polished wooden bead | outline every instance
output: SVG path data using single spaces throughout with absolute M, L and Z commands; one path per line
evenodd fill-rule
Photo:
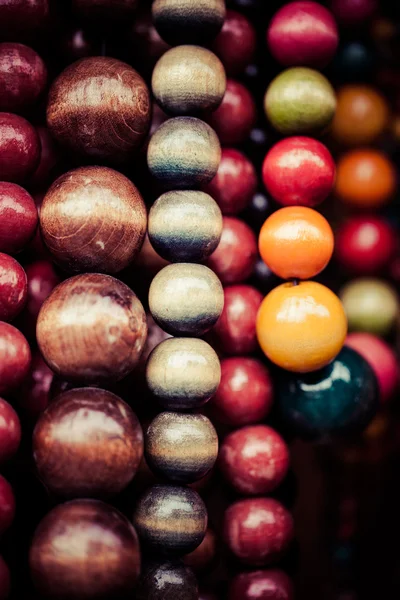
M 198 600 L 198 590 L 197 581 L 191 569 L 179 561 L 153 561 L 144 565 L 135 593 L 136 600 Z
M 66 270 L 72 272 L 93 272 L 116 273 L 126 267 L 140 250 L 145 235 L 147 220 L 146 209 L 139 191 L 124 175 L 106 167 L 87 166 L 79 168 L 64 174 L 55 181 L 48 191 L 43 201 L 40 212 L 40 226 L 43 239 L 55 261 Z
M 208 182 L 216 175 L 221 157 L 221 149 L 217 135 L 211 127 L 203 121 L 193 117 L 177 117 L 168 120 L 161 125 L 152 136 L 149 143 L 147 154 L 147 160 L 150 171 L 154 177 L 167 186 L 177 188 L 194 187 Z
M 164 330 L 173 335 L 201 335 L 211 328 L 219 318 L 223 309 L 224 295 L 222 286 L 217 276 L 206 266 L 188 263 L 181 263 L 167 266 L 156 275 L 151 284 L 149 292 L 149 305 L 153 318 Z
M 94 274 L 76 275 L 57 286 L 40 310 L 37 327 L 37 341 L 44 358 L 55 373 L 68 380 L 87 383 L 118 380 L 130 373 L 138 361 L 147 336 L 147 327 L 144 309 L 135 294 L 123 283 L 107 275 Z
M 34 127 L 25 119 L 17 115 L 5 112 L 0 112 L 0 180 L 17 183 L 23 183 L 29 176 L 33 174 L 39 163 L 40 157 L 40 141 L 37 133 Z
M 225 146 L 237 145 L 246 141 L 250 134 L 252 127 L 255 125 L 257 114 L 255 102 L 253 97 L 249 90 L 241 83 L 235 80 L 229 79 L 226 86 L 226 91 L 221 104 L 207 119 L 216 132 L 222 145 Z
M 226 12 L 224 0 L 198 0 L 195 4 L 190 0 L 155 0 L 152 5 L 152 14 L 155 25 L 159 33 L 164 40 L 173 45 L 189 43 L 198 43 L 202 44 L 211 40 L 216 36 L 222 27 Z
M 152 80 L 152 88 L 156 101 L 167 114 L 176 115 L 191 115 L 215 110 L 221 102 L 226 88 L 226 78 L 224 68 L 219 58 L 208 49 L 191 45 L 182 45 L 167 51 L 158 61 L 153 71 Z
M 229 590 L 229 600 L 294 600 L 294 588 L 293 584 L 285 572 L 277 569 L 270 569 L 266 570 L 261 570 L 253 571 L 237 574 L 232 581 Z
M 198 493 L 191 489 L 179 486 L 165 485 L 154 485 L 140 499 L 134 512 L 133 521 L 142 543 L 154 552 L 169 555 L 174 554 L 183 555 L 194 550 L 201 542 L 205 535 L 207 527 L 207 510 Z
M 5 321 L 12 321 L 22 310 L 27 298 L 27 277 L 25 272 L 21 265 L 13 258 L 6 254 L 0 253 L 0 320 Z
M 27 191 L 14 183 L 0 182 L 0 251 L 12 254 L 20 252 L 27 245 L 34 235 L 38 221 L 38 212 L 34 200 Z
M 173 262 L 201 262 L 215 250 L 220 240 L 223 226 L 221 211 L 213 198 L 204 192 L 192 190 L 176 190 L 165 193 L 156 200 L 149 213 L 148 230 L 150 241 L 156 252 L 166 259 Z
M 133 592 L 140 570 L 140 553 L 138 539 L 134 529 L 127 519 L 111 506 L 95 500 L 75 500 L 58 506 L 45 516 L 36 530 L 30 549 L 29 560 L 32 579 L 40 594 L 49 599 L 70 600 L 105 600 L 110 598 L 129 597 Z
M 21 332 L 10 324 L 0 321 L 0 394 L 6 393 L 18 387 L 24 380 L 29 370 L 31 359 L 31 354 L 28 342 Z
M 105 390 L 94 388 L 78 388 L 65 392 L 52 401 L 37 423 L 33 435 L 33 447 L 34 457 L 39 476 L 46 488 L 58 495 L 66 497 L 86 497 L 101 498 L 115 495 L 125 488 L 135 475 L 143 454 L 143 436 L 141 427 L 136 416 L 128 405 L 115 395 Z
M 147 383 L 150 389 L 162 406 L 171 410 L 179 410 L 199 407 L 206 403 L 216 391 L 220 382 L 221 370 L 218 357 L 212 347 L 204 341 L 196 338 L 171 338 L 161 343 L 152 351 L 147 362 L 146 375 Z
M 73 8 L 78 15 L 88 20 L 96 19 L 109 21 L 125 19 L 131 19 L 135 13 L 138 5 L 138 0 L 73 0 Z
M 14 456 L 18 449 L 21 441 L 21 425 L 17 414 L 12 406 L 2 398 L 0 398 L 0 464 L 5 462 Z
M 334 90 L 328 80 L 320 73 L 312 69 L 301 67 L 295 67 L 284 71 L 275 78 L 268 87 L 264 100 L 264 106 L 267 117 L 274 128 L 284 135 L 300 135 L 315 134 L 320 132 L 328 126 L 334 117 L 336 106 L 336 99 Z
M 148 465 L 157 474 L 179 483 L 190 483 L 200 479 L 206 475 L 214 465 L 218 455 L 218 436 L 210 420 L 201 414 L 183 414 L 172 412 L 163 412 L 158 415 L 149 426 L 145 438 L 145 452 Z
M 47 74 L 46 68 L 44 62 L 36 52 L 27 46 L 21 44 L 4 42 L 6 43 L 0 43 L 0 110 L 5 111 L 20 112 L 32 106 L 44 90 L 46 84 Z
M 145 82 L 137 72 L 125 63 L 109 57 L 94 57 L 80 60 L 65 69 L 52 85 L 49 94 L 47 109 L 47 122 L 51 132 L 57 140 L 71 151 L 98 161 L 106 160 L 114 163 L 128 160 L 143 141 L 150 127 L 151 107 L 149 91 Z
M 14 519 L 15 513 L 15 499 L 12 487 L 6 479 L 0 474 L 0 535 L 2 535 L 11 525 Z M 1 593 L 0 596 L 1 599 Z
M 322 368 L 332 361 L 342 348 L 347 332 L 347 320 L 343 306 L 338 297 L 328 288 L 318 283 L 310 281 L 305 281 L 298 284 L 286 283 L 277 287 L 266 296 L 259 310 L 257 317 L 257 334 L 259 343 L 263 351 L 270 360 L 286 370 L 304 373 Z
M 227 10 L 222 29 L 214 41 L 211 47 L 214 52 L 219 56 L 226 70 L 229 75 L 236 75 L 241 74 L 253 59 L 256 49 L 256 32 L 253 24 L 246 16 L 234 10 Z

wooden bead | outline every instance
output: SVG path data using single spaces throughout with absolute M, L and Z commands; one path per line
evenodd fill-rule
M 180 410 L 194 408 L 201 406 L 207 402 L 217 390 L 220 381 L 221 373 L 220 363 L 217 355 L 211 346 L 202 340 L 194 338 L 171 338 L 161 343 L 152 351 L 147 362 L 146 375 L 147 383 L 150 389 L 162 406 L 170 410 Z
M 188 263 L 181 263 L 167 266 L 156 275 L 151 284 L 149 292 L 149 305 L 153 318 L 164 330 L 173 335 L 201 335 L 211 328 L 217 321 L 223 309 L 224 295 L 222 286 L 217 276 L 206 266 Z
M 197 581 L 191 569 L 179 561 L 169 561 L 153 561 L 144 565 L 141 576 L 135 591 L 135 596 L 136 600 L 198 600 L 198 590 Z
M 43 359 L 39 351 L 37 350 L 33 352 L 30 370 L 21 387 L 17 398 L 18 408 L 24 416 L 33 422 L 36 422 L 38 417 L 41 415 L 48 405 L 50 400 L 49 393 L 53 378 L 53 373 Z
M 17 414 L 12 406 L 2 398 L 0 398 L 0 463 L 4 463 L 14 456 L 20 446 L 21 438 L 21 425 Z
M 226 91 L 221 104 L 207 119 L 217 134 L 222 145 L 226 146 L 242 144 L 246 141 L 250 134 L 251 130 L 255 124 L 257 116 L 257 108 L 253 97 L 249 90 L 242 84 L 230 78 L 227 82 Z
M 128 596 L 132 594 L 140 571 L 140 553 L 138 540 L 135 530 L 125 517 L 112 507 L 96 500 L 76 500 L 58 506 L 45 516 L 35 532 L 30 551 L 29 560 L 32 579 L 40 594 L 47 598 L 63 600 L 103 600 Z
M 257 42 L 257 35 L 253 24 L 246 16 L 234 10 L 227 10 L 222 28 L 211 47 L 214 52 L 219 56 L 227 72 L 230 76 L 241 74 L 254 58 Z
M 25 119 L 12 113 L 0 112 L 0 181 L 20 183 L 24 182 L 27 178 L 33 174 L 39 163 L 40 157 L 40 141 L 37 133 L 34 127 Z
M 81 388 L 68 391 L 62 394 L 50 404 L 37 423 L 33 435 L 33 446 L 34 456 L 39 476 L 46 487 L 55 494 L 66 497 L 86 497 L 103 498 L 116 494 L 125 488 L 135 475 L 143 454 L 143 437 L 141 427 L 136 416 L 128 405 L 115 395 L 107 391 L 95 388 Z
M 151 107 L 149 91 L 142 77 L 128 65 L 115 59 L 106 57 L 94 57 L 81 60 L 67 67 L 54 82 L 50 90 L 47 108 L 47 122 L 51 132 L 58 141 L 72 152 L 99 161 L 121 162 L 129 159 L 145 138 L 150 127 Z
M 130 372 L 138 362 L 147 336 L 147 327 L 144 309 L 135 294 L 123 283 L 107 275 L 93 274 L 76 275 L 57 286 L 40 310 L 37 327 L 37 339 L 39 347 L 46 362 L 55 373 L 68 380 L 89 383 L 120 380 Z
M 216 36 L 222 27 L 226 12 L 224 0 L 198 0 L 195 4 L 190 0 L 155 0 L 152 5 L 152 14 L 155 25 L 162 38 L 170 44 L 175 45 L 189 43 L 198 43 L 202 44 L 211 40 Z
M 198 493 L 191 489 L 179 486 L 165 485 L 153 485 L 142 497 L 139 501 L 134 512 L 133 521 L 142 543 L 155 552 L 168 555 L 174 554 L 183 555 L 193 551 L 201 542 L 205 535 L 207 527 L 207 510 Z
M 11 321 L 20 313 L 23 308 L 27 298 L 27 277 L 25 272 L 21 265 L 13 258 L 6 254 L 0 253 L 0 321 Z
M 154 472 L 178 483 L 191 483 L 200 479 L 206 475 L 214 465 L 218 455 L 218 436 L 210 420 L 201 414 L 181 414 L 173 412 L 163 412 L 158 415 L 149 426 L 145 438 L 145 452 L 147 463 Z
M 221 212 L 215 201 L 206 193 L 193 190 L 175 190 L 164 194 L 158 198 L 151 208 L 149 215 L 148 230 L 150 241 L 155 250 L 164 258 L 173 262 L 201 262 L 215 250 L 221 238 L 223 224 Z
M 27 245 L 34 235 L 38 221 L 38 212 L 34 200 L 27 191 L 14 183 L 0 182 L 0 251 L 7 253 L 14 254 L 20 252 Z
M 54 180 L 58 164 L 60 161 L 60 156 L 59 149 L 46 126 L 37 126 L 36 130 L 39 137 L 41 148 L 41 154 L 39 163 L 35 171 L 29 180 L 29 188 L 31 189 L 43 191 L 48 189 L 50 183 Z
M 168 187 L 179 188 L 194 187 L 208 182 L 216 175 L 221 157 L 221 150 L 218 138 L 213 129 L 206 123 L 194 117 L 178 117 L 168 120 L 161 125 L 152 136 L 149 143 L 147 155 L 148 166 L 153 176 Z
M 115 273 L 126 267 L 139 252 L 145 236 L 147 219 L 145 205 L 137 188 L 124 175 L 106 167 L 87 166 L 71 171 L 58 178 L 49 189 L 43 201 L 40 212 L 40 223 L 42 236 L 55 261 L 66 270 L 72 272 L 93 272 Z
M 152 88 L 156 101 L 167 114 L 176 115 L 191 115 L 215 110 L 221 102 L 226 88 L 226 78 L 224 68 L 218 57 L 209 50 L 199 46 L 183 45 L 169 50 L 159 59 L 153 71 L 152 80 Z
M 15 43 L 0 43 L 0 110 L 5 111 L 20 112 L 32 106 L 44 90 L 46 84 L 47 74 L 46 68 L 44 62 L 36 52 L 30 48 L 24 45 Z
M 0 394 L 7 393 L 21 385 L 28 373 L 31 360 L 31 354 L 29 345 L 25 337 L 18 329 L 7 323 L 0 321 Z

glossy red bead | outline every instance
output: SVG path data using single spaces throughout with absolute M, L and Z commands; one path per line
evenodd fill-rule
M 396 234 L 393 228 L 383 219 L 378 216 L 361 216 L 351 218 L 340 227 L 336 233 L 335 244 L 336 257 L 341 266 L 354 274 L 361 275 L 371 275 L 379 272 L 386 267 L 393 256 L 396 248 Z
M 223 146 L 236 145 L 245 141 L 248 137 L 252 128 L 255 124 L 256 118 L 256 106 L 253 97 L 247 88 L 242 84 L 234 80 L 228 80 L 225 94 L 221 104 L 212 114 L 207 120 L 217 134 Z
M 26 339 L 18 329 L 7 323 L 0 321 L 0 395 L 8 392 L 21 384 L 26 376 L 29 370 L 31 358 L 30 348 Z
M 12 254 L 18 253 L 27 245 L 34 235 L 38 222 L 38 215 L 35 203 L 33 199 L 27 191 L 14 183 L 4 182 L 0 182 L 0 251 Z
M 294 587 L 289 577 L 282 571 L 278 569 L 263 570 L 253 571 L 236 575 L 231 583 L 229 591 L 228 600 L 294 600 Z
M 3 463 L 11 458 L 15 454 L 19 447 L 21 439 L 21 428 L 19 419 L 17 414 L 11 405 L 0 397 L 0 463 Z
M 41 148 L 41 154 L 40 161 L 35 171 L 29 181 L 29 189 L 40 189 L 50 184 L 54 178 L 54 174 L 55 168 L 59 160 L 59 154 L 53 139 L 51 136 L 47 127 L 41 126 L 37 126 L 36 130 L 40 140 Z
M 25 119 L 17 115 L 5 112 L 0 112 L 0 180 L 20 183 L 26 180 L 35 170 L 39 163 L 40 155 L 40 141 L 37 133 L 34 127 Z
M 15 499 L 13 491 L 11 486 L 7 480 L 0 474 L 0 535 L 4 533 L 11 525 L 14 519 L 15 513 Z
M 12 257 L 4 253 L 0 253 L 0 320 L 5 321 L 12 321 L 21 311 L 27 299 L 27 277 L 25 272 L 21 265 Z
M 46 84 L 47 76 L 47 71 L 44 63 L 40 56 L 31 48 L 22 44 L 20 43 L 0 43 L 0 111 L 22 112 L 32 106 L 38 99 L 43 92 Z
M 11 580 L 10 573 L 9 569 L 2 556 L 0 556 L 0 600 L 5 600 L 9 597 L 11 586 Z
M 219 387 L 210 404 L 213 417 L 222 423 L 235 427 L 256 423 L 265 419 L 271 409 L 273 401 L 273 383 L 272 378 L 268 370 L 260 361 L 253 358 L 241 357 L 231 357 L 221 360 L 221 381 Z
M 281 140 L 272 147 L 265 157 L 262 169 L 262 175 L 265 187 L 274 199 L 283 206 L 299 205 L 310 207 L 320 204 L 331 192 L 335 182 L 335 164 L 332 156 L 327 148 L 320 142 L 312 138 L 300 136 L 295 136 Z
M 26 415 L 33 419 L 40 415 L 47 407 L 50 400 L 50 390 L 54 375 L 43 359 L 39 351 L 35 351 L 32 357 L 31 366 L 28 374 L 17 396 L 17 401 L 19 409 Z
M 29 264 L 26 268 L 27 283 L 28 285 L 26 306 L 21 316 L 23 332 L 29 337 L 33 337 L 35 334 L 37 318 L 41 307 L 43 303 L 48 297 L 53 290 L 60 282 L 60 278 L 55 271 L 53 264 L 47 260 L 39 260 Z
M 228 75 L 234 76 L 242 73 L 252 60 L 254 56 L 256 48 L 256 32 L 253 25 L 245 15 L 233 10 L 227 10 L 223 26 L 220 32 L 214 41 L 211 48 L 221 60 Z

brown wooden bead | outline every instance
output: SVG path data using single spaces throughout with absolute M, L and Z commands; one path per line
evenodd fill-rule
M 40 221 L 42 236 L 55 261 L 66 270 L 73 272 L 96 272 L 115 273 L 126 267 L 140 250 L 145 235 L 147 218 L 145 205 L 138 190 L 124 175 L 106 167 L 87 166 L 71 171 L 58 178 L 49 189 L 43 201 L 40 212 Z
M 207 527 L 207 510 L 200 496 L 192 489 L 180 486 L 164 485 L 154 485 L 141 497 L 134 512 L 133 521 L 141 541 L 153 551 L 163 554 L 172 555 L 170 554 L 183 555 L 194 550 L 201 542 L 205 535 Z
M 224 68 L 218 57 L 209 50 L 199 46 L 187 45 L 182 45 L 167 51 L 158 61 L 154 69 L 152 79 L 152 88 L 156 101 L 166 113 L 173 115 L 191 115 L 214 110 L 219 106 L 225 93 L 226 85 L 226 78 Z
M 29 560 L 32 579 L 42 597 L 64 600 L 107 600 L 111 598 L 129 597 L 134 588 L 140 572 L 140 555 L 138 539 L 134 529 L 127 519 L 111 506 L 95 500 L 76 500 L 55 507 L 41 522 L 35 533 L 30 550 Z
M 139 360 L 147 335 L 146 316 L 142 305 L 136 296 L 125 284 L 110 276 L 97 274 L 86 274 L 76 276 L 65 281 L 55 288 L 43 305 L 39 314 L 37 326 L 37 339 L 39 347 L 46 362 L 55 373 L 65 379 L 85 383 L 92 383 L 118 380 L 130 373 Z
M 224 295 L 222 286 L 218 278 L 209 268 L 202 265 L 187 263 L 169 264 L 157 274 L 151 284 L 149 292 L 149 305 L 153 318 L 164 330 L 173 335 L 201 335 L 211 328 L 217 321 L 223 309 Z
M 151 113 L 151 104 L 148 88 L 141 76 L 130 66 L 113 58 L 103 57 L 90 57 L 76 62 L 65 69 L 53 84 L 50 90 L 47 111 L 47 120 L 49 128 L 58 141 L 74 152 L 98 161 L 106 160 L 114 163 L 127 160 L 143 141 L 150 127 Z
M 193 187 L 209 182 L 217 172 L 221 157 L 221 149 L 218 137 L 212 128 L 202 120 L 192 117 L 176 117 L 165 122 L 158 128 L 152 136 L 148 145 L 147 158 L 149 168 L 152 175 L 167 186 L 173 188 L 180 188 Z
M 98 498 L 107 497 L 118 493 L 125 488 L 135 475 L 143 454 L 143 435 L 139 421 L 129 406 L 111 392 L 95 388 L 78 388 L 65 392 L 50 404 L 37 423 L 33 435 L 33 443 L 34 457 L 40 478 L 49 490 L 64 497 L 91 497 Z
M 221 377 L 221 369 L 218 356 L 211 346 L 204 341 L 196 338 L 172 338 L 162 342 L 153 350 L 148 359 L 146 370 L 147 383 L 151 391 L 162 405 L 169 410 L 180 410 L 198 407 L 206 403 L 215 393 L 219 385 Z

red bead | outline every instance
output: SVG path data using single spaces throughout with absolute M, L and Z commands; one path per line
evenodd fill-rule
M 260 495 L 269 493 L 282 482 L 287 473 L 289 465 L 289 452 L 286 444 L 280 435 L 273 429 L 265 425 L 252 425 L 237 430 L 227 435 L 221 446 L 219 460 L 220 469 L 230 484 L 240 493 L 247 495 Z
M 257 241 L 254 233 L 250 227 L 244 222 L 234 217 L 223 217 L 223 228 L 220 241 L 216 249 L 209 258 L 206 264 L 216 273 L 223 284 L 236 284 L 245 281 L 252 273 L 258 255 L 257 246 Z
M 239 82 L 232 80 L 228 80 L 225 94 L 221 104 L 217 110 L 208 118 L 208 122 L 216 132 L 222 145 L 236 145 L 242 143 L 247 139 L 256 120 L 256 108 L 254 100 L 247 88 Z
M 26 273 L 28 284 L 27 299 L 25 308 L 22 314 L 22 328 L 25 334 L 29 337 L 33 337 L 35 334 L 37 318 L 41 307 L 43 303 L 48 297 L 53 290 L 60 282 L 60 278 L 55 272 L 53 264 L 47 260 L 40 260 L 30 264 L 26 268 Z
M 27 191 L 15 184 L 6 182 L 0 182 L 0 251 L 6 252 L 12 254 L 17 253 L 24 249 L 33 236 L 37 226 L 38 220 L 38 215 L 35 203 Z
M 378 6 L 377 0 L 332 0 L 331 5 L 332 10 L 336 18 L 342 23 L 346 25 L 352 25 L 359 24 L 369 19 L 375 12 Z
M 220 385 L 210 404 L 213 416 L 219 421 L 227 425 L 237 427 L 261 421 L 268 415 L 273 403 L 273 385 L 271 375 L 265 366 L 257 359 L 242 357 L 224 358 L 221 362 L 221 380 Z
M 17 452 L 21 439 L 21 428 L 18 416 L 10 404 L 0 397 L 0 463 L 3 463 L 11 458 Z
M 252 60 L 254 56 L 256 48 L 256 33 L 253 25 L 244 15 L 233 10 L 227 10 L 226 15 L 222 29 L 212 44 L 211 48 L 221 60 L 228 75 L 236 75 L 242 73 L 246 67 Z
M 247 157 L 242 153 L 235 149 L 229 148 L 223 148 L 222 151 L 221 161 L 216 175 L 208 185 L 204 188 L 214 199 L 218 203 L 223 215 L 236 215 L 245 209 L 250 203 L 257 188 L 257 176 L 253 165 Z
M 25 272 L 21 265 L 13 258 L 6 254 L 0 253 L 0 320 L 5 321 L 12 321 L 21 311 L 27 299 L 27 277 Z
M 283 571 L 276 569 L 262 570 L 238 574 L 234 578 L 231 584 L 229 592 L 228 600 L 294 600 L 294 590 L 292 582 L 287 575 Z
M 51 181 L 53 172 L 57 164 L 59 158 L 57 149 L 47 127 L 40 126 L 36 128 L 40 140 L 41 148 L 41 155 L 39 165 L 30 179 L 29 183 L 30 189 L 33 188 L 37 189 L 48 185 Z
M 274 15 L 267 31 L 267 40 L 270 51 L 278 62 L 286 66 L 300 66 L 323 67 L 330 61 L 335 53 L 339 39 L 336 23 L 331 13 L 317 2 L 303 1 L 287 3 Z
M 11 585 L 10 571 L 2 556 L 0 556 L 0 600 L 5 600 L 9 597 Z
M 14 114 L 3 112 L 0 115 L 0 180 L 21 183 L 33 173 L 37 166 L 40 158 L 40 141 L 37 133 L 35 129 L 26 119 Z
M 15 499 L 13 491 L 11 486 L 7 480 L 0 474 L 0 535 L 4 533 L 11 525 L 14 519 L 15 513 Z M 1 593 L 0 596 L 1 599 Z
M 21 112 L 32 106 L 43 92 L 46 84 L 47 76 L 47 71 L 44 62 L 34 50 L 27 46 L 16 43 L 9 43 L 0 43 L 0 110 L 4 111 Z
M 264 565 L 280 558 L 291 542 L 293 537 L 293 520 L 291 515 L 281 503 L 271 498 L 251 498 L 237 501 L 227 509 L 224 519 L 224 538 L 231 552 L 244 563 L 255 565 Z
M 259 291 L 252 287 L 247 285 L 238 285 L 225 288 L 224 293 L 225 302 L 223 311 L 213 330 L 216 340 L 217 345 L 225 354 L 232 355 L 250 354 L 255 351 L 258 345 L 255 326 L 257 313 L 263 299 L 262 295 Z
M 283 206 L 298 205 L 313 207 L 325 200 L 332 190 L 335 182 L 335 163 L 329 151 L 323 144 L 316 140 L 308 137 L 295 136 L 284 139 L 274 145 L 265 157 L 262 169 L 262 174 L 265 187 L 274 199 Z
M 4 322 L 0 322 L 0 394 L 6 393 L 21 384 L 29 370 L 31 358 L 30 348 L 24 336 L 15 327 Z
M 34 419 L 46 409 L 50 399 L 50 389 L 54 375 L 43 359 L 38 350 L 32 355 L 32 358 L 30 370 L 18 394 L 17 401 L 18 405 L 25 414 Z
M 390 225 L 382 218 L 373 216 L 362 216 L 358 217 L 353 217 L 340 227 L 336 234 L 336 255 L 337 259 L 344 268 L 358 275 L 371 275 L 379 272 L 387 265 L 394 254 L 396 247 L 396 236 L 394 231 Z

